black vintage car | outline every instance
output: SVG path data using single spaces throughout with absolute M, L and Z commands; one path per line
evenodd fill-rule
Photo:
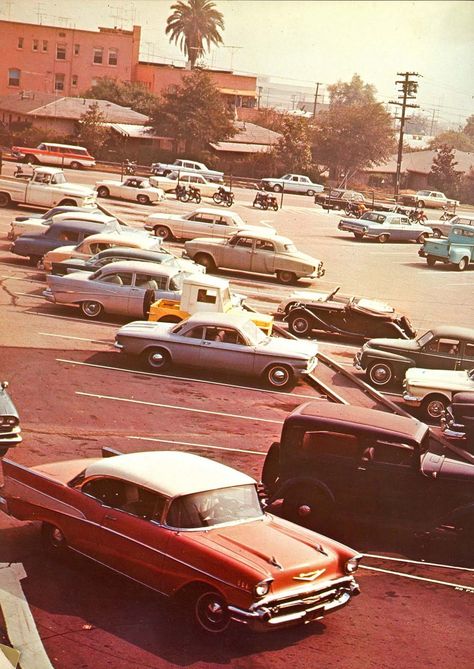
M 389 337 L 407 339 L 415 337 L 416 333 L 407 317 L 398 314 L 393 307 L 377 300 L 352 296 L 338 295 L 338 287 L 330 293 L 307 291 L 297 291 L 293 293 L 278 306 L 277 315 L 287 321 L 289 331 L 297 336 L 304 337 L 309 336 L 312 331 L 322 331 L 368 339 L 374 337 Z
M 395 380 L 402 382 L 407 369 L 414 367 L 444 370 L 468 370 L 474 368 L 474 329 L 451 326 L 439 326 L 430 330 L 413 340 L 405 341 L 381 338 L 369 340 L 356 354 L 353 365 L 358 369 L 365 370 L 368 380 L 374 385 L 381 387 Z
M 451 402 L 446 411 L 446 414 L 442 420 L 443 434 L 449 438 L 460 439 L 467 451 L 474 453 L 474 392 L 459 392 L 454 395 Z
M 4 456 L 10 447 L 18 445 L 22 441 L 19 417 L 17 410 L 7 391 L 8 382 L 4 381 L 0 383 L 0 457 Z
M 313 529 L 323 529 L 331 532 L 350 525 L 352 520 L 361 519 L 388 527 L 403 527 L 413 532 L 434 533 L 447 528 L 471 542 L 474 537 L 474 456 L 459 447 L 450 449 L 431 439 L 428 426 L 417 420 L 363 407 L 312 401 L 297 407 L 284 421 L 280 443 L 273 443 L 267 454 L 262 473 L 262 482 L 268 498 L 267 505 L 274 513 L 279 513 L 289 520 Z

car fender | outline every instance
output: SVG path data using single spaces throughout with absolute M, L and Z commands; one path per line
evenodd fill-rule
M 309 485 L 321 491 L 328 496 L 332 503 L 335 503 L 335 496 L 327 485 L 323 482 L 315 477 L 307 476 L 301 476 L 288 479 L 279 485 L 268 500 L 268 505 L 279 499 L 284 498 L 288 491 L 293 488 L 298 488 Z
M 364 352 L 361 358 L 361 365 L 363 369 L 367 369 L 372 363 L 380 361 L 385 362 L 390 362 L 392 367 L 396 373 L 405 372 L 408 368 L 417 366 L 416 362 L 412 359 L 410 357 L 396 354 L 386 351 L 378 351 L 374 349 L 372 350 L 369 349 Z
M 171 359 L 173 359 L 173 355 L 171 350 L 171 346 L 165 342 L 161 341 L 157 341 L 153 343 L 147 341 L 144 345 L 139 354 L 140 355 L 141 355 L 146 351 L 153 348 L 161 348 L 165 350 L 167 352 Z
M 473 247 L 463 246 L 456 244 L 451 246 L 449 250 L 449 257 L 450 261 L 457 263 L 464 257 L 468 257 L 472 261 Z

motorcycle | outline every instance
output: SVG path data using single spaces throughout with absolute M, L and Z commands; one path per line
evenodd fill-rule
M 175 190 L 176 198 L 182 202 L 195 201 L 198 205 L 201 201 L 201 195 L 199 189 L 190 185 L 188 189 L 186 186 L 178 185 Z
M 279 209 L 278 204 L 276 196 L 268 193 L 260 191 L 256 193 L 252 206 L 255 207 L 257 206 L 264 210 L 273 209 L 275 212 Z
M 125 175 L 135 175 L 137 165 L 136 161 L 134 161 L 126 160 L 123 165 L 123 170 Z
M 367 211 L 367 207 L 362 203 L 358 203 L 348 202 L 345 208 L 345 213 L 347 217 L 352 217 L 359 218 Z
M 415 209 L 414 209 L 409 212 L 408 217 L 411 222 L 417 222 L 422 223 L 426 221 L 427 220 L 427 216 L 424 212 L 423 210 Z
M 227 207 L 231 207 L 234 201 L 234 194 L 230 191 L 226 190 L 224 187 L 220 186 L 217 191 L 217 192 L 213 194 L 213 201 L 217 204 L 223 204 L 227 206 Z
M 451 220 L 456 214 L 449 212 L 445 209 L 440 217 L 440 220 L 447 221 Z

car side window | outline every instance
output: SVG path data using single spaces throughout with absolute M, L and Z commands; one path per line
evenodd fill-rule
M 459 340 L 448 338 L 438 337 L 440 338 L 435 338 L 430 341 L 425 348 L 426 351 L 432 353 L 437 353 L 450 356 L 455 356 L 459 354 Z
M 466 342 L 464 344 L 464 350 L 463 355 L 464 359 L 468 359 L 474 361 L 474 343 L 470 343 Z
M 358 437 L 356 435 L 323 431 L 306 431 L 302 436 L 302 438 L 297 449 L 299 457 L 309 461 L 322 460 L 331 460 L 334 458 L 341 458 L 355 460 L 360 450 Z
M 252 248 L 253 244 L 253 239 L 249 238 L 241 237 L 236 241 L 235 246 L 237 247 Z
M 132 275 L 122 272 L 118 272 L 113 274 L 108 274 L 102 277 L 98 277 L 101 282 L 113 284 L 120 285 L 130 286 L 132 282 Z
M 197 326 L 189 330 L 184 333 L 180 333 L 182 336 L 193 339 L 196 339 L 203 340 L 204 328 L 203 326 Z
M 257 240 L 256 243 L 256 250 L 263 251 L 272 252 L 276 251 L 275 250 L 273 243 L 267 240 Z
M 204 214 L 197 214 L 193 216 L 188 220 L 205 223 L 212 224 L 216 221 L 215 220 L 213 216 Z
M 225 327 L 217 327 L 213 326 L 211 327 L 207 327 L 204 338 L 207 341 L 213 341 L 222 343 L 237 344 L 245 345 L 245 342 L 239 332 L 233 328 Z
M 220 217 L 215 220 L 216 225 L 221 225 L 228 226 L 232 224 L 226 219 L 221 217 Z
M 119 508 L 125 501 L 125 496 L 124 483 L 116 479 L 105 477 L 92 479 L 81 486 L 81 492 L 94 498 L 104 505 L 114 508 Z
M 410 467 L 413 463 L 414 449 L 408 445 L 402 444 L 397 444 L 385 442 L 376 442 L 363 449 L 362 454 L 362 461 L 366 463 L 371 462 L 377 464 L 403 466 Z
M 160 289 L 164 290 L 167 286 L 167 281 L 166 276 L 160 276 L 137 273 L 135 276 L 135 287 L 140 288 L 156 290 Z
M 197 297 L 197 303 L 204 303 L 215 304 L 217 300 L 217 291 L 214 289 L 207 289 L 203 288 L 198 290 Z
M 62 230 L 58 235 L 58 239 L 62 241 L 75 242 L 79 242 L 80 238 L 80 233 L 75 231 L 67 230 Z

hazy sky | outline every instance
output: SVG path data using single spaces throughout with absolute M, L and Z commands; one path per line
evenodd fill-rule
M 417 103 L 426 114 L 436 113 L 437 120 L 460 123 L 474 111 L 474 1 L 402 1 L 238 0 L 215 0 L 216 7 L 223 13 L 225 22 L 224 43 L 227 48 L 213 49 L 206 59 L 209 66 L 229 69 L 232 65 L 235 72 L 270 75 L 277 81 L 313 86 L 316 81 L 328 84 L 341 80 L 348 81 L 357 72 L 364 81 L 375 85 L 381 101 L 396 99 L 397 72 L 408 71 L 421 73 Z M 170 44 L 164 32 L 172 1 L 168 0 L 39 0 L 0 0 L 0 18 L 34 22 L 40 17 L 43 24 L 95 29 L 100 25 L 129 27 L 134 23 L 142 26 L 142 59 L 183 62 L 183 57 L 178 48 Z

